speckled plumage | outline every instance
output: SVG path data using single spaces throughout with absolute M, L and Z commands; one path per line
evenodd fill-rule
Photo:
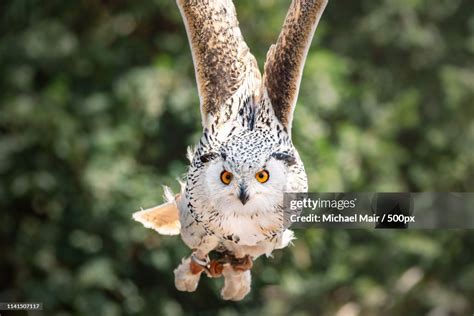
M 303 165 L 294 147 L 288 134 L 280 122 L 276 120 L 272 108 L 264 97 L 257 104 L 243 102 L 237 109 L 238 114 L 236 120 L 228 122 L 222 129 L 216 129 L 213 125 L 205 130 L 200 142 L 194 153 L 188 173 L 182 200 L 179 205 L 182 223 L 186 223 L 181 230 L 182 238 L 190 248 L 199 249 L 202 243 L 211 240 L 221 245 L 230 241 L 235 242 L 234 248 L 240 245 L 258 248 L 252 255 L 257 256 L 263 253 L 270 254 L 284 230 L 283 223 L 284 212 L 282 208 L 284 192 L 302 192 L 307 190 L 307 183 Z M 286 173 L 280 188 L 272 201 L 268 201 L 269 205 L 261 204 L 252 209 L 238 203 L 235 209 L 228 208 L 220 209 L 217 201 L 213 200 L 214 192 L 207 191 L 206 180 L 207 174 L 201 171 L 210 164 L 215 164 L 216 161 L 225 163 L 233 174 L 252 180 L 253 176 L 258 170 L 265 169 L 269 161 L 279 162 L 285 169 Z M 282 157 L 290 160 L 285 161 Z
M 194 62 L 201 107 L 203 134 L 198 144 L 189 154 L 190 166 L 180 194 L 175 198 L 168 196 L 167 212 L 176 206 L 179 211 L 179 222 L 174 218 L 175 227 L 179 228 L 182 239 L 192 250 L 195 262 L 205 262 L 210 251 L 231 253 L 233 257 L 254 259 L 263 254 L 270 255 L 274 249 L 285 248 L 294 236 L 288 228 L 288 210 L 283 209 L 283 196 L 285 192 L 303 192 L 307 190 L 307 179 L 303 164 L 291 140 L 291 124 L 304 62 L 315 28 L 328 0 L 293 0 L 277 43 L 270 48 L 264 68 L 263 81 L 256 62 L 244 41 L 239 28 L 234 6 L 231 0 L 177 0 L 186 27 Z M 223 267 L 222 274 L 226 281 L 222 293 L 225 299 L 240 300 L 250 291 L 250 271 L 243 271 L 227 263 Z M 196 265 L 187 257 L 175 271 L 175 282 L 178 289 L 186 291 L 195 291 L 201 273 L 195 273 Z M 147 221 L 146 217 L 163 217 L 163 209 L 139 211 L 135 218 L 160 232 L 164 223 L 156 225 Z M 257 180 L 256 175 L 263 170 L 270 176 L 263 183 Z M 224 183 L 220 178 L 223 171 L 233 175 L 229 183 Z M 173 226 L 168 223 L 165 232 L 170 233 Z

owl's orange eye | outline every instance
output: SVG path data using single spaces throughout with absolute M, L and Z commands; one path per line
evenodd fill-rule
M 262 171 L 257 172 L 255 176 L 258 182 L 263 183 L 267 182 L 269 178 L 269 172 L 265 170 L 260 170 Z
M 230 184 L 231 181 L 233 177 L 233 174 L 230 172 L 225 170 L 221 173 L 220 177 L 221 181 L 226 185 Z

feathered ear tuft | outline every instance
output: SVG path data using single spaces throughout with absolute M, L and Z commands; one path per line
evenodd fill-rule
M 133 219 L 143 224 L 147 228 L 153 229 L 163 235 L 179 235 L 181 226 L 179 219 L 179 210 L 175 202 L 181 197 L 178 195 L 174 196 L 171 190 L 167 187 L 164 188 L 166 201 L 164 204 L 143 210 L 133 213 Z

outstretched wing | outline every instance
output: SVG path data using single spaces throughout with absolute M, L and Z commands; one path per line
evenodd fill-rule
M 133 219 L 143 224 L 147 228 L 153 229 L 159 233 L 165 235 L 179 235 L 181 226 L 179 218 L 179 210 L 176 204 L 176 200 L 179 199 L 179 194 L 175 197 L 168 198 L 168 201 L 164 204 L 147 209 L 136 212 L 133 215 Z
M 282 124 L 290 131 L 291 125 L 293 113 L 297 98 L 303 69 L 306 56 L 319 20 L 327 4 L 327 0 L 293 0 L 286 17 L 283 27 L 276 44 L 271 46 L 268 52 L 264 68 L 264 84 L 276 115 Z
M 254 56 L 250 53 L 239 28 L 235 8 L 231 0 L 177 0 L 185 25 L 191 48 L 200 98 L 203 126 L 207 125 L 210 117 L 218 116 L 227 101 L 242 85 L 251 84 L 249 94 L 253 93 L 252 88 L 257 89 L 259 85 L 253 85 L 251 81 L 260 81 L 261 76 Z

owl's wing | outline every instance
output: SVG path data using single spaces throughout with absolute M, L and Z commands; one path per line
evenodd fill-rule
M 264 84 L 276 116 L 285 127 L 290 130 L 295 105 L 297 98 L 305 60 L 316 28 L 320 18 L 327 4 L 327 0 L 293 0 L 288 12 L 281 32 L 278 38 L 277 43 L 271 46 L 268 52 L 264 68 Z
M 176 199 L 180 199 L 178 194 L 176 197 L 161 205 L 150 208 L 133 213 L 133 219 L 143 224 L 147 228 L 153 229 L 159 233 L 165 235 L 179 235 L 181 227 L 179 219 L 179 210 L 176 204 Z
M 201 111 L 203 126 L 207 126 L 211 118 L 218 116 L 226 101 L 243 85 L 250 84 L 249 95 L 256 89 L 260 87 L 261 76 L 255 58 L 250 52 L 244 40 L 238 25 L 235 8 L 231 0 L 177 0 L 186 29 L 192 53 L 201 106 Z M 258 85 L 252 83 L 258 81 Z

